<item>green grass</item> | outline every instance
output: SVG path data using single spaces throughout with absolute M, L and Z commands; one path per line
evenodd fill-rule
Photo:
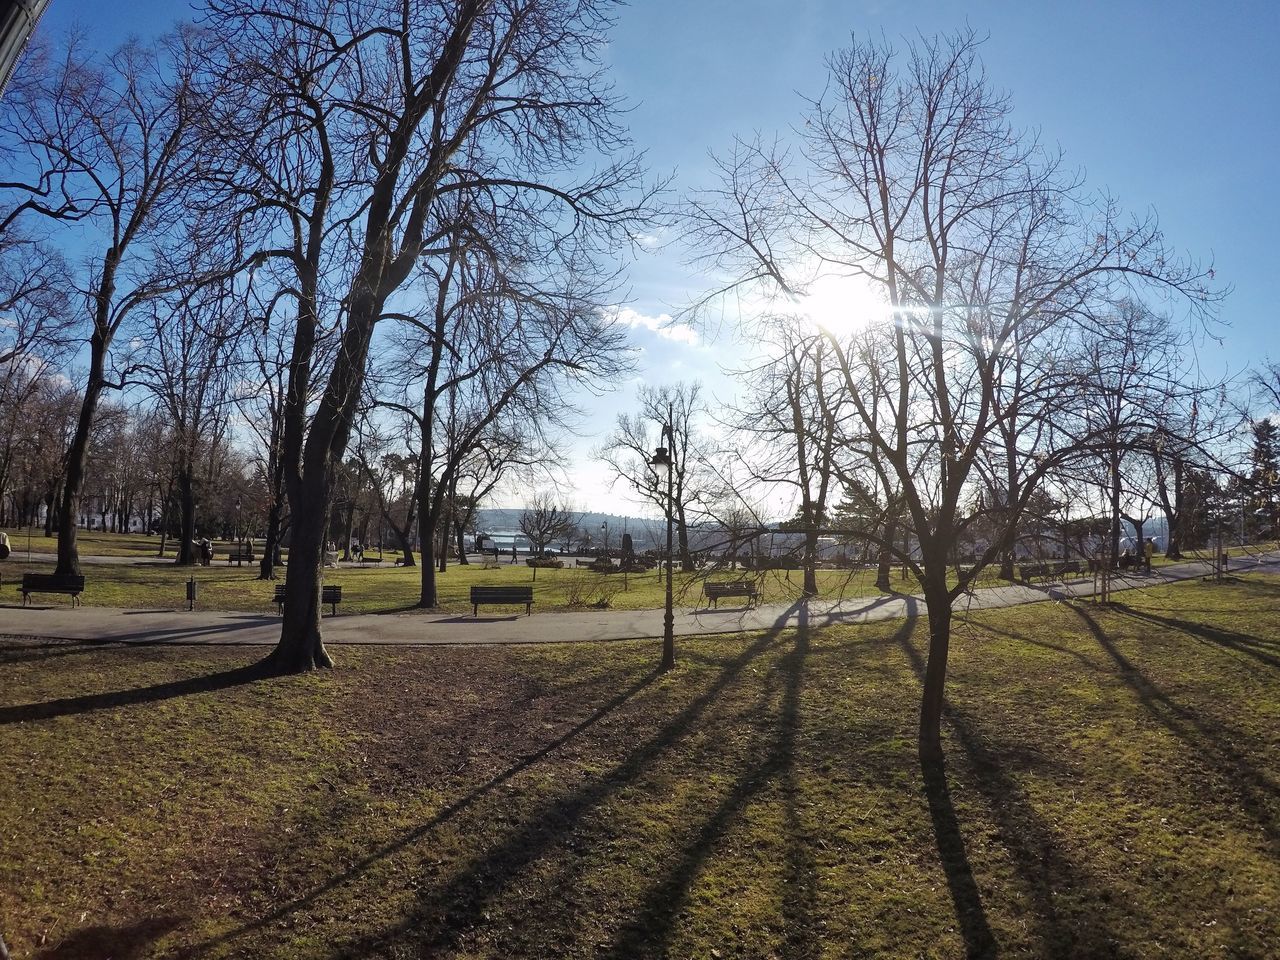
M 1186 584 L 1131 593 L 1112 609 L 1049 603 L 986 613 L 956 622 L 945 728 L 947 782 L 925 784 L 913 753 L 924 629 L 912 622 L 681 640 L 674 672 L 656 676 L 656 643 L 504 648 L 345 648 L 333 672 L 250 682 L 228 671 L 259 655 L 247 650 L 0 642 L 0 923 L 15 957 L 657 957 L 954 957 L 991 951 L 1010 957 L 1267 957 L 1280 935 L 1280 578 L 1253 576 L 1227 585 Z
M 157 556 L 160 542 L 160 537 L 136 533 L 122 534 L 98 531 L 78 530 L 76 537 L 78 548 L 82 556 L 124 556 L 142 558 Z M 29 545 L 32 553 L 56 553 L 58 537 L 44 537 L 41 528 L 5 528 L 15 559 L 25 555 Z M 167 542 L 166 556 L 176 556 L 176 541 L 170 537 Z
M 257 566 L 229 566 L 224 560 L 207 567 L 178 567 L 172 564 L 84 565 L 86 590 L 81 599 L 89 606 L 164 609 L 185 607 L 185 582 L 192 576 L 198 580 L 198 609 L 210 610 L 269 611 L 274 585 L 257 579 Z M 522 563 L 487 571 L 477 564 L 451 565 L 444 574 L 437 574 L 441 610 L 447 612 L 470 611 L 469 588 L 475 584 L 533 583 L 539 611 L 562 610 L 601 605 L 623 610 L 656 608 L 663 605 L 665 585 L 655 572 L 629 575 L 598 574 L 582 568 L 546 569 L 535 570 Z M 420 568 L 344 568 L 325 570 L 325 582 L 344 586 L 344 613 L 390 612 L 414 607 L 420 594 Z M 824 597 L 855 597 L 876 594 L 873 571 L 830 571 L 819 571 L 819 587 Z M 788 602 L 799 596 L 803 575 L 798 571 L 767 571 L 758 579 L 764 602 Z M 17 554 L 1 568 L 0 600 L 17 603 L 21 572 L 52 572 L 52 563 L 27 563 Z M 675 574 L 675 592 L 679 606 L 702 606 L 700 590 L 705 574 Z M 912 580 L 903 580 L 895 567 L 893 586 L 908 591 L 918 589 Z M 714 574 L 713 579 L 747 576 L 726 572 Z
M 89 606 L 166 609 L 185 607 L 185 583 L 190 576 L 199 580 L 199 610 L 270 612 L 273 585 L 257 580 L 257 565 L 237 567 L 226 564 L 226 544 L 216 543 L 214 564 L 206 568 L 179 567 L 163 563 L 115 564 L 85 564 L 87 587 L 82 599 Z M 533 583 L 539 610 L 548 611 L 603 607 L 618 610 L 653 609 L 664 603 L 664 585 L 656 571 L 636 575 L 598 574 L 582 568 L 540 569 L 536 572 L 522 562 L 514 565 L 503 564 L 496 570 L 484 570 L 477 564 L 450 564 L 446 572 L 438 575 L 439 611 L 454 613 L 469 611 L 468 589 L 475 584 Z M 420 593 L 420 569 L 391 567 L 392 553 L 386 553 L 387 566 L 326 570 L 326 582 L 344 586 L 343 610 L 348 613 L 398 612 L 415 607 Z M 153 559 L 158 545 L 158 537 L 80 532 L 82 554 Z M 878 595 L 872 571 L 819 570 L 819 594 L 826 599 L 853 598 Z M 51 563 L 25 561 L 26 539 L 10 534 L 14 552 L 0 568 L 0 602 L 17 602 L 21 572 L 51 572 Z M 801 571 L 769 571 L 757 576 L 764 602 L 791 602 L 800 595 Z M 683 607 L 702 607 L 701 586 L 708 573 L 675 576 L 676 605 Z M 918 584 L 895 565 L 890 579 L 894 590 L 917 593 Z M 996 566 L 983 571 L 978 586 L 1000 584 Z M 34 538 L 32 552 L 56 551 L 56 541 Z M 715 580 L 753 575 L 742 572 L 720 571 L 710 575 Z M 1228 550 L 1234 554 L 1270 549 L 1269 544 Z M 1164 565 L 1165 559 L 1158 554 L 1155 565 Z

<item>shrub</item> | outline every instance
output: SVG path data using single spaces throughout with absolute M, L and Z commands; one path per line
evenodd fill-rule
M 544 557 L 530 557 L 525 560 L 526 564 L 530 567 L 559 569 L 564 566 L 563 561 L 555 557 L 542 556 Z

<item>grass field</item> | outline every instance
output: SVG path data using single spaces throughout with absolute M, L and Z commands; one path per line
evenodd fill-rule
M 333 672 L 259 681 L 235 671 L 258 653 L 235 648 L 138 648 L 0 641 L 0 923 L 15 957 L 915 957 L 1272 957 L 1280 936 L 1280 578 L 1253 576 L 1227 585 L 1186 584 L 1127 594 L 1111 609 L 1050 603 L 987 613 L 956 623 L 945 733 L 947 779 L 925 781 L 915 760 L 914 730 L 924 629 L 909 622 L 680 641 L 677 669 L 657 676 L 654 642 L 507 648 L 348 648 Z
M 199 609 L 269 612 L 274 585 L 257 580 L 257 565 L 237 567 L 225 563 L 227 544 L 217 543 L 215 564 L 206 568 L 178 567 L 164 563 L 112 564 L 85 564 L 87 586 L 82 601 L 89 606 L 160 609 L 185 607 L 185 581 L 194 576 L 199 582 Z M 522 562 L 485 571 L 478 564 L 452 565 L 439 578 L 440 612 L 464 612 L 469 609 L 468 594 L 472 584 L 533 583 L 539 611 L 595 607 L 623 610 L 660 608 L 664 601 L 664 586 L 656 571 L 638 575 L 598 574 L 581 568 L 541 569 L 536 573 Z M 390 552 L 385 567 L 327 569 L 326 582 L 344 586 L 344 613 L 403 612 L 415 606 L 419 595 L 420 569 L 389 566 Z M 80 542 L 84 556 L 132 557 L 142 562 L 156 555 L 157 537 L 80 532 Z M 832 599 L 877 595 L 872 571 L 821 570 L 818 574 L 821 597 Z M 0 566 L 0 603 L 21 602 L 18 587 L 23 572 L 51 572 L 50 562 L 25 562 L 26 539 L 12 533 L 13 556 Z M 798 571 L 768 571 L 757 578 L 764 602 L 790 602 L 799 596 L 803 575 Z M 695 575 L 676 574 L 676 605 L 683 607 L 704 606 L 700 591 L 706 572 Z M 918 584 L 894 566 L 892 588 L 905 592 L 918 592 Z M 56 551 L 56 541 L 34 538 L 33 553 Z M 985 570 L 978 586 L 999 584 L 996 568 Z M 1275 548 L 1272 544 L 1228 549 L 1234 554 Z M 749 575 L 740 572 L 721 571 L 710 575 L 717 580 Z M 1161 556 L 1155 557 L 1157 567 L 1168 562 Z
M 78 530 L 76 539 L 81 556 L 118 556 L 144 558 L 158 556 L 160 537 L 141 534 L 120 534 L 97 531 Z M 57 537 L 44 537 L 41 529 L 5 528 L 4 532 L 8 534 L 15 556 L 24 555 L 28 548 L 34 553 L 54 553 L 57 549 Z M 176 556 L 176 541 L 168 539 L 166 555 L 170 557 Z
M 86 590 L 82 597 L 85 605 L 161 609 L 185 607 L 185 583 L 190 576 L 198 580 L 199 609 L 214 610 L 269 611 L 274 585 L 257 579 L 257 566 L 236 567 L 223 562 L 207 567 L 179 567 L 168 564 L 122 565 L 85 565 Z M 664 585 L 655 572 L 628 575 L 625 586 L 622 574 L 600 574 L 578 568 L 536 570 L 521 563 L 486 571 L 476 564 L 450 566 L 438 579 L 441 611 L 460 612 L 470 611 L 469 589 L 472 584 L 533 583 L 539 611 L 560 610 L 602 605 L 614 609 L 657 608 L 664 603 Z M 419 596 L 420 572 L 419 568 L 343 568 L 325 571 L 325 582 L 344 586 L 344 613 L 399 611 L 414 607 Z M 824 597 L 853 597 L 876 593 L 873 571 L 819 571 L 819 583 Z M 790 601 L 799 595 L 803 577 L 799 571 L 768 571 L 758 580 L 765 602 Z M 22 571 L 52 572 L 52 563 L 28 563 L 16 556 L 0 568 L 0 602 L 20 602 L 19 588 Z M 675 574 L 677 603 L 682 606 L 701 606 L 702 575 Z M 918 589 L 912 580 L 903 580 L 895 568 L 893 585 L 908 591 Z M 718 579 L 741 575 L 727 572 L 714 575 Z

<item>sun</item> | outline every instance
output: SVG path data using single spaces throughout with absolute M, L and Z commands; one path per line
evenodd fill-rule
M 800 314 L 821 330 L 837 337 L 848 336 L 888 318 L 891 309 L 870 282 L 865 277 L 824 274 L 811 282 L 797 304 Z

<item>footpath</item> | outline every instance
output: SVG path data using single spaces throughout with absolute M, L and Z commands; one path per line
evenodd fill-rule
M 663 610 L 536 613 L 531 616 L 412 613 L 325 616 L 323 631 L 325 644 L 459 645 L 613 641 L 662 637 Z M 0 605 L 0 635 L 137 644 L 275 645 L 279 636 L 279 616 L 248 613 L 46 605 L 27 607 Z M 923 598 L 912 595 L 885 595 L 838 601 L 814 601 L 732 608 L 676 610 L 673 631 L 680 636 L 785 628 L 804 620 L 812 627 L 901 618 L 925 613 Z M 1093 595 L 1092 578 L 1055 584 L 1025 586 L 1010 584 L 978 589 L 956 601 L 956 610 L 981 610 Z M 1153 573 L 1112 577 L 1113 593 L 1212 575 L 1209 563 L 1194 561 L 1156 568 Z M 1280 552 L 1249 558 L 1232 558 L 1230 573 L 1280 571 Z

